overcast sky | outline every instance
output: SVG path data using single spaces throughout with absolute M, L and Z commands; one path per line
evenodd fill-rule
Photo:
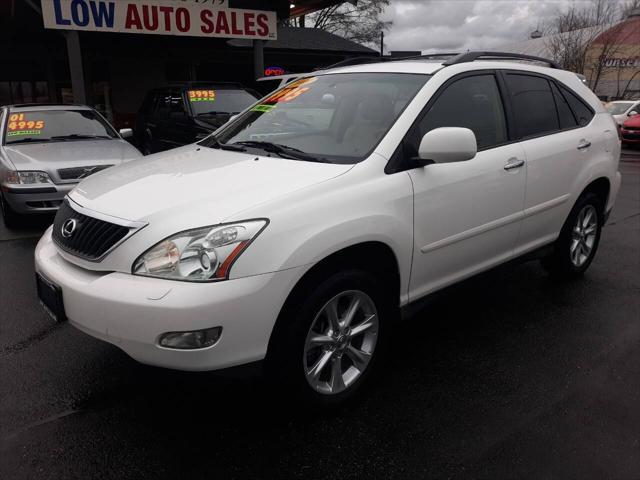
M 586 4 L 589 0 L 391 0 L 391 4 L 383 16 L 384 20 L 393 20 L 393 25 L 385 34 L 385 49 L 390 50 L 421 50 L 427 53 L 447 51 L 463 51 L 469 49 L 477 50 L 525 40 L 536 27 L 551 19 L 572 3 Z

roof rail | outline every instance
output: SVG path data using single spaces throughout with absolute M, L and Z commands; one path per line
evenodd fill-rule
M 457 56 L 461 53 L 458 52 L 451 52 L 447 53 L 440 53 L 424 54 L 412 56 L 400 57 L 385 57 L 390 61 L 415 60 L 419 60 L 423 59 L 426 60 L 430 59 L 449 58 Z
M 333 68 L 358 65 L 365 64 L 385 62 L 391 62 L 407 60 L 434 59 L 443 58 L 450 58 L 459 55 L 459 52 L 453 52 L 451 53 L 440 53 L 419 55 L 391 57 L 390 56 L 382 57 L 357 57 L 349 58 L 328 66 L 316 68 L 315 70 L 324 70 Z
M 548 64 L 550 68 L 558 69 L 562 69 L 562 67 L 552 60 L 541 57 L 517 53 L 501 52 L 479 51 L 472 51 L 460 54 L 443 63 L 443 66 L 448 66 L 463 63 L 472 62 L 479 59 L 491 60 L 496 59 L 526 60 L 539 62 Z

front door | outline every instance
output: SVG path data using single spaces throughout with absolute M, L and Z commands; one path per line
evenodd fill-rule
M 430 292 L 511 258 L 522 221 L 526 179 L 526 168 L 523 151 L 519 144 L 508 142 L 504 108 L 495 73 L 488 71 L 470 74 L 454 79 L 443 87 L 420 121 L 415 125 L 405 141 L 405 154 L 415 155 L 421 138 L 426 132 L 439 127 L 463 127 L 471 129 L 476 136 L 479 151 L 475 158 L 464 162 L 430 165 L 408 171 L 414 185 L 414 251 L 409 296 L 414 300 Z

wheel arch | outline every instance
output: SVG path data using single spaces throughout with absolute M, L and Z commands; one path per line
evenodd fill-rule
M 274 343 L 274 338 L 277 338 L 280 330 L 286 324 L 284 320 L 303 299 L 306 293 L 321 280 L 334 273 L 350 268 L 361 269 L 372 273 L 384 279 L 385 284 L 389 284 L 389 291 L 393 296 L 393 301 L 399 310 L 401 291 L 400 266 L 396 255 L 391 247 L 382 241 L 364 241 L 340 249 L 326 256 L 311 266 L 296 283 L 285 300 L 271 333 L 267 350 L 267 359 L 272 350 Z
M 603 208 L 606 209 L 608 204 L 610 192 L 611 192 L 611 184 L 610 180 L 606 177 L 603 176 L 591 181 L 582 191 L 579 198 L 587 193 L 593 193 L 597 195 L 602 201 Z M 605 214 L 604 210 L 602 213 Z

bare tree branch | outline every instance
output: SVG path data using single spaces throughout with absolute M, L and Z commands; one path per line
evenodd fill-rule
M 393 22 L 380 20 L 380 16 L 386 7 L 390 4 L 390 0 L 359 0 L 354 4 L 349 2 L 325 8 L 306 17 L 306 25 L 333 33 L 361 44 L 376 45 L 381 32 L 388 29 Z M 286 25 L 298 27 L 300 23 L 298 19 L 290 19 Z

